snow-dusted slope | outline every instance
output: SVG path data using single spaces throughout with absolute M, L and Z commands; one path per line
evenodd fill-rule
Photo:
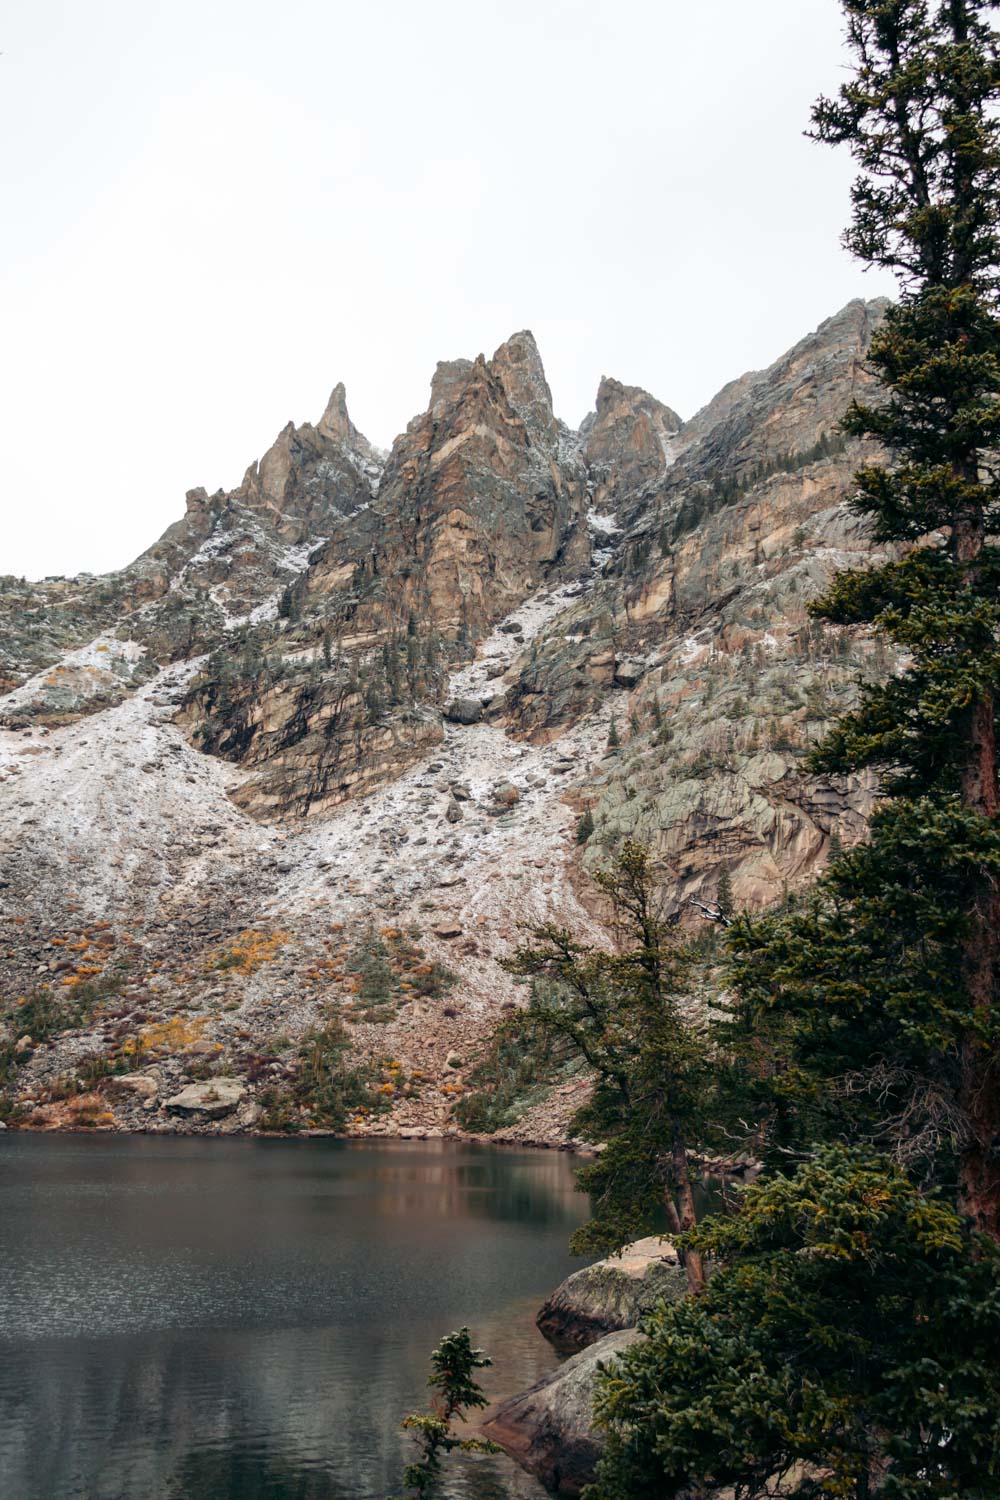
M 173 721 L 188 682 L 202 663 L 196 659 L 163 670 L 125 702 L 61 728 L 0 729 L 0 911 L 33 935 L 33 974 L 20 965 L 16 984 L 49 983 L 76 935 L 86 942 L 96 923 L 128 936 L 124 1004 L 147 1025 L 183 1020 L 204 1049 L 266 1051 L 279 1030 L 287 1045 L 351 996 L 343 975 L 325 968 L 332 931 L 350 939 L 387 926 L 416 934 L 429 962 L 437 958 L 458 977 L 447 999 L 416 999 L 387 1024 L 356 1024 L 353 1035 L 363 1052 L 395 1055 L 430 1080 L 418 1099 L 401 1100 L 392 1114 L 365 1129 L 447 1129 L 456 1049 L 467 1063 L 517 991 L 494 961 L 520 939 L 518 923 L 557 919 L 582 933 L 596 930 L 575 889 L 573 854 L 579 782 L 593 777 L 607 748 L 608 707 L 543 746 L 519 743 L 498 722 L 447 725 L 443 743 L 402 777 L 329 815 L 290 830 L 263 826 L 238 809 L 230 795 L 244 774 L 236 767 L 193 750 Z M 451 675 L 451 696 L 487 692 L 581 587 L 539 591 L 497 627 L 474 660 Z M 29 1097 L 107 1047 L 114 1030 L 101 1007 L 93 1023 L 33 1056 L 19 1080 Z M 227 973 L 221 986 L 214 953 L 239 932 L 278 936 L 273 960 L 244 978 Z M 159 1062 L 154 1073 L 163 1091 L 184 1078 L 184 1058 Z M 175 1128 L 156 1110 L 141 1117 L 147 1128 Z M 122 1123 L 135 1125 L 128 1102 L 117 1106 Z

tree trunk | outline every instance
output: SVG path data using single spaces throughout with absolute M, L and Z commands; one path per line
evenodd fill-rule
M 694 1228 L 697 1222 L 697 1214 L 688 1163 L 688 1154 L 679 1130 L 675 1125 L 673 1134 L 672 1163 L 677 1212 L 681 1231 L 685 1232 Z M 690 1293 L 699 1293 L 703 1288 L 706 1281 L 701 1253 L 687 1248 L 683 1253 Z
M 965 951 L 965 976 L 977 1023 L 964 1037 L 961 1045 L 959 1101 L 964 1114 L 968 1136 L 960 1154 L 958 1206 L 978 1230 L 1000 1244 L 1000 1060 L 995 1043 L 987 1041 L 1000 1001 L 1000 891 L 995 880 L 986 876 L 976 894 Z M 962 779 L 963 802 L 983 818 L 996 819 L 1000 811 L 994 698 L 986 693 L 971 706 L 968 719 L 968 757 Z M 975 581 L 975 563 L 983 544 L 982 520 L 977 517 L 975 523 L 955 526 L 953 541 L 957 561 L 973 564 L 970 571 Z
M 672 1187 L 667 1187 L 664 1193 L 664 1205 L 667 1221 L 668 1230 L 672 1235 L 677 1236 L 682 1232 L 680 1217 L 674 1197 Z
M 961 1153 L 959 1177 L 959 1207 L 976 1228 L 1000 1244 L 1000 1055 L 982 1034 L 995 1025 L 1000 979 L 1000 893 L 994 880 L 986 879 L 978 891 L 966 946 L 966 980 L 979 1025 L 964 1037 L 961 1055 L 960 1100 L 970 1135 Z M 970 759 L 963 780 L 963 800 L 977 812 L 994 819 L 998 814 L 997 755 L 993 700 L 986 698 L 975 704 L 970 714 Z

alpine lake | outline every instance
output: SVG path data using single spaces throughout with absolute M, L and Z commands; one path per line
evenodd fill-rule
M 406 1413 L 428 1407 L 429 1354 L 443 1334 L 465 1323 L 495 1363 L 481 1377 L 492 1400 L 526 1388 L 559 1361 L 533 1324 L 537 1308 L 554 1286 L 581 1263 L 568 1255 L 567 1241 L 587 1212 L 567 1154 L 440 1141 L 381 1142 L 8 1133 L 0 1137 L 0 1492 L 5 1500 L 383 1500 L 402 1491 L 402 1471 L 417 1450 L 399 1425 Z M 451 1500 L 534 1500 L 545 1492 L 503 1455 L 452 1455 L 441 1492 Z

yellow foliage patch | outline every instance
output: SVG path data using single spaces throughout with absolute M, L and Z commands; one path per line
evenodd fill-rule
M 140 1056 L 148 1054 L 171 1055 L 184 1051 L 200 1041 L 207 1022 L 204 1018 L 188 1019 L 181 1017 L 172 1017 L 143 1028 L 137 1036 L 126 1040 L 121 1049 L 123 1054 Z
M 274 958 L 287 942 L 288 934 L 282 930 L 267 934 L 254 929 L 249 929 L 239 934 L 228 947 L 218 950 L 208 959 L 208 966 L 213 969 L 249 975 Z

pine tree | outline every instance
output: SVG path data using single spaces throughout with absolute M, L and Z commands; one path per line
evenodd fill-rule
M 463 1328 L 444 1337 L 431 1356 L 432 1371 L 427 1384 L 438 1393 L 432 1412 L 410 1414 L 401 1425 L 416 1437 L 422 1450 L 420 1459 L 406 1467 L 404 1484 L 419 1497 L 431 1494 L 437 1486 L 443 1457 L 454 1450 L 470 1452 L 498 1452 L 496 1445 L 485 1439 L 458 1439 L 451 1430 L 453 1421 L 466 1421 L 466 1411 L 486 1407 L 487 1397 L 474 1378 L 475 1371 L 491 1366 L 492 1360 L 473 1347 L 468 1327 Z
M 550 923 L 533 929 L 530 942 L 501 964 L 508 972 L 534 980 L 530 1005 L 519 1017 L 523 1032 L 554 1047 L 559 1055 L 583 1062 L 596 1075 L 592 1097 L 571 1122 L 573 1132 L 606 1143 L 601 1156 L 578 1172 L 579 1187 L 591 1193 L 594 1218 L 573 1237 L 572 1249 L 607 1253 L 652 1230 L 664 1212 L 672 1234 L 692 1229 L 697 1219 L 691 1151 L 705 1139 L 714 1065 L 702 1027 L 682 1004 L 687 957 L 660 914 L 653 871 L 646 849 L 626 839 L 612 865 L 594 877 L 610 903 L 620 951 L 614 952 L 582 946 L 569 932 Z M 700 1256 L 693 1248 L 685 1258 L 690 1287 L 698 1289 L 705 1278 Z
M 866 262 L 898 272 L 903 294 L 873 338 L 869 357 L 882 389 L 870 402 L 852 404 L 844 427 L 853 436 L 876 440 L 888 459 L 868 462 L 857 474 L 853 507 L 868 520 L 876 542 L 893 544 L 892 560 L 867 571 L 843 573 L 813 611 L 841 625 L 869 625 L 904 652 L 909 665 L 882 685 L 864 687 L 858 708 L 842 719 L 812 758 L 813 769 L 843 774 L 878 767 L 886 797 L 872 821 L 870 843 L 840 858 L 805 909 L 738 930 L 743 996 L 756 995 L 759 1016 L 783 1012 L 797 1030 L 799 1047 L 781 1086 L 807 1066 L 853 1096 L 853 1128 L 914 1155 L 914 1125 L 930 1171 L 951 1172 L 950 1153 L 957 1153 L 957 1204 L 976 1226 L 1000 1241 L 1000 832 L 996 721 L 1000 687 L 1000 547 L 1000 475 L 992 455 L 1000 445 L 1000 324 L 997 317 L 1000 202 L 1000 52 L 984 0 L 842 0 L 858 69 L 835 99 L 818 102 L 813 132 L 821 142 L 848 144 L 861 167 L 846 244 Z
M 949 0 L 934 5 L 906 0 L 845 4 L 859 75 L 814 110 L 815 133 L 821 141 L 849 144 L 864 173 L 854 188 L 854 218 L 845 241 L 867 263 L 895 269 L 904 293 L 873 342 L 871 357 L 888 399 L 851 406 L 846 430 L 883 443 L 893 457 L 889 465 L 871 464 L 859 473 L 856 507 L 871 518 L 877 541 L 932 542 L 873 572 L 841 576 L 820 608 L 837 623 L 874 622 L 911 655 L 912 665 L 885 687 L 868 691 L 857 713 L 842 722 L 816 763 L 838 771 L 870 764 L 895 767 L 889 784 L 918 815 L 923 801 L 953 814 L 946 821 L 963 844 L 984 846 L 970 881 L 962 932 L 964 1002 L 957 1032 L 958 1100 L 962 1121 L 959 1200 L 965 1214 L 1000 1241 L 1000 894 L 995 861 L 1000 844 L 997 721 L 1000 692 L 1000 549 L 994 544 L 1000 515 L 1000 477 L 991 458 L 1000 441 L 1000 324 L 997 317 L 1000 263 L 1000 51 L 987 0 Z M 930 866 L 937 856 L 931 836 L 916 856 Z
M 700 1297 L 661 1305 L 642 1323 L 648 1338 L 629 1348 L 600 1375 L 596 1409 L 610 1440 L 589 1500 L 660 1500 L 666 1496 L 731 1494 L 742 1500 L 791 1499 L 993 1500 L 1000 1491 L 1000 1361 L 1000 1252 L 989 1245 L 978 1263 L 969 1256 L 966 1230 L 950 1204 L 919 1191 L 903 1172 L 871 1153 L 831 1146 L 794 1172 L 749 1188 L 736 1215 L 707 1219 L 689 1239 L 717 1266 Z

